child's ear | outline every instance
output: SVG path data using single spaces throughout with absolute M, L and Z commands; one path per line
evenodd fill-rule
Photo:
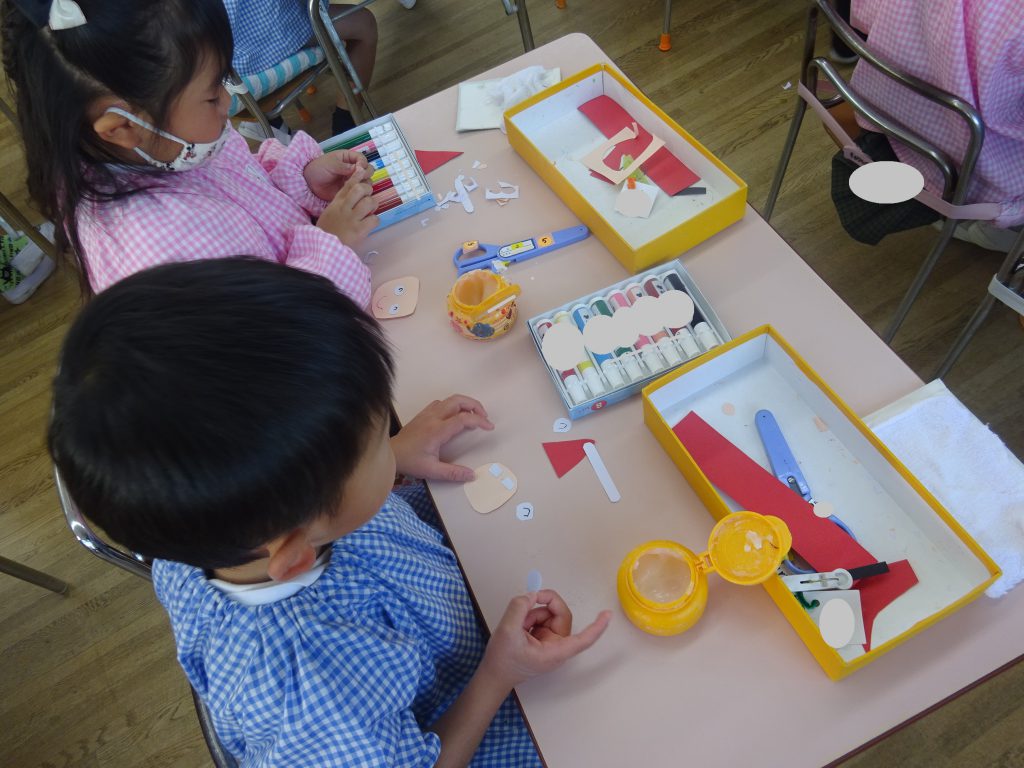
M 144 143 L 142 133 L 145 129 L 129 120 L 122 115 L 112 112 L 103 111 L 93 122 L 93 129 L 99 138 L 104 141 L 127 150 L 132 150 Z
M 312 568 L 317 556 L 316 549 L 309 541 L 308 532 L 305 528 L 297 528 L 281 537 L 269 546 L 270 555 L 267 567 L 267 574 L 275 581 L 286 581 L 308 571 Z

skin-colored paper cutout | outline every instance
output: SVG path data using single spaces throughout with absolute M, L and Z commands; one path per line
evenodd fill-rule
M 490 513 L 499 508 L 515 494 L 517 487 L 517 478 L 508 468 L 499 463 L 487 463 L 475 469 L 475 479 L 464 484 L 464 490 L 471 505 L 476 511 L 482 514 Z M 492 466 L 497 466 L 500 470 L 499 475 L 495 476 L 491 471 Z M 511 489 L 502 483 L 506 480 L 511 480 Z
M 674 195 L 693 185 L 700 177 L 685 165 L 666 147 L 662 147 L 643 164 L 643 172 L 668 195 Z M 637 123 L 624 108 L 607 95 L 601 95 L 577 108 L 607 137 L 613 136 L 623 128 Z M 617 144 L 605 160 L 610 167 L 618 167 L 623 155 L 636 156 L 637 152 L 648 145 L 650 134 L 642 125 L 638 125 L 638 134 L 635 139 Z
M 673 427 L 673 431 L 700 469 L 719 490 L 732 498 L 745 509 L 782 518 L 793 534 L 793 547 L 816 571 L 823 572 L 840 567 L 848 569 L 873 564 L 879 560 L 829 520 L 816 517 L 810 505 L 725 438 L 695 413 L 691 412 Z M 873 621 L 879 612 L 917 583 L 918 578 L 907 560 L 889 562 L 890 572 L 858 581 L 867 641 L 864 648 L 869 651 Z
M 569 370 L 574 368 L 579 362 L 587 360 L 586 352 L 582 334 L 573 323 L 555 323 L 546 333 L 541 344 L 541 350 L 545 360 L 551 367 L 557 370 Z
M 834 505 L 827 501 L 816 501 L 813 505 L 813 510 L 815 515 L 821 518 L 828 518 L 835 514 L 835 510 Z
M 648 218 L 653 208 L 659 189 L 653 185 L 637 183 L 630 177 L 627 182 L 632 183 L 632 187 L 628 184 L 622 188 L 616 200 L 615 211 L 628 217 L 637 218 Z
M 634 122 L 631 127 L 625 127 L 582 158 L 581 162 L 592 171 L 600 174 L 613 184 L 620 184 L 656 152 L 664 146 L 664 141 L 655 136 L 651 135 L 649 143 L 645 149 L 627 167 L 620 169 L 608 165 L 605 159 L 616 145 L 637 138 L 637 126 Z
M 411 315 L 417 306 L 420 283 L 418 277 L 408 276 L 386 282 L 378 287 L 374 293 L 371 303 L 373 315 L 379 320 L 394 319 Z

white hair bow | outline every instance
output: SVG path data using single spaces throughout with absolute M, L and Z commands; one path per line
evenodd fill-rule
M 51 30 L 64 30 L 86 25 L 86 19 L 79 5 L 73 0 L 53 0 L 50 7 L 48 25 Z

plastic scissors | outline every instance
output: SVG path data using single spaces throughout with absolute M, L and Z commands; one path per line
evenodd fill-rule
M 590 233 L 588 227 L 580 225 L 525 239 L 504 245 L 496 245 L 471 241 L 464 242 L 462 246 L 454 252 L 453 261 L 459 275 L 475 269 L 490 269 L 496 272 L 500 270 L 502 266 L 527 260 L 586 239 Z
M 811 504 L 815 502 L 805 478 L 771 411 L 763 409 L 755 413 L 755 423 L 768 457 L 772 472 L 781 482 Z M 839 527 L 855 541 L 856 537 L 847 525 L 834 515 L 829 515 L 828 519 Z M 799 574 L 811 572 L 794 564 L 790 558 L 784 561 L 787 567 Z

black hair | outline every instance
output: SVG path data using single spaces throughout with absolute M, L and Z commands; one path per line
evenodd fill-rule
M 140 554 L 210 569 L 237 566 L 261 556 L 260 546 L 318 516 L 337 509 L 346 482 L 391 406 L 392 359 L 378 324 L 325 278 L 271 262 L 233 258 L 161 265 L 129 276 L 88 302 L 66 335 L 56 382 L 48 447 L 76 505 L 114 540 Z
M 231 28 L 221 0 L 77 0 L 87 23 L 70 29 L 52 30 L 46 25 L 49 0 L 1 0 L 3 61 L 9 85 L 16 96 L 18 118 L 25 147 L 29 193 L 43 214 L 54 221 L 57 251 L 71 256 L 79 268 L 83 292 L 91 294 L 86 263 L 82 255 L 74 212 L 82 199 L 106 201 L 129 195 L 156 183 L 161 171 L 142 166 L 131 166 L 152 180 L 141 185 L 138 174 L 128 182 L 109 166 L 122 163 L 94 131 L 88 116 L 89 107 L 100 97 L 112 95 L 124 100 L 134 110 L 148 112 L 158 128 L 165 125 L 171 106 L 211 55 L 225 76 L 229 71 L 234 48 Z

